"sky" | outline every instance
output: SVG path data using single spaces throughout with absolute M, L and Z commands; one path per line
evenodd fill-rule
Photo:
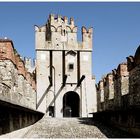
M 105 2 L 41 2 L 11 2 L 13 3 L 8 2 L 4 3 L 5 2 L 0 2 L 0 38 L 8 37 L 9 39 L 13 40 L 14 46 L 22 57 L 26 57 L 35 58 L 35 38 L 34 25 L 43 26 L 47 21 L 48 17 L 51 13 L 74 18 L 75 23 L 78 27 L 78 40 L 81 41 L 81 27 L 84 26 L 88 28 L 93 26 L 93 40 L 92 73 L 96 78 L 96 84 L 100 80 L 102 76 L 110 72 L 115 68 L 117 68 L 118 64 L 122 62 L 126 61 L 126 57 L 130 55 L 134 55 L 136 50 L 140 43 L 140 2 Z

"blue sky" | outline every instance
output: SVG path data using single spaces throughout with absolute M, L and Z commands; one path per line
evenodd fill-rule
M 15 47 L 20 54 L 24 57 L 24 56 L 28 57 L 35 58 L 34 39 L 34 25 L 38 25 L 40 26 L 45 24 L 50 13 L 58 14 L 69 17 L 74 17 L 75 23 L 78 27 L 78 38 L 81 42 L 81 28 L 83 25 L 87 27 L 93 27 L 94 31 L 93 40 L 93 73 L 96 77 L 97 83 L 101 79 L 102 75 L 109 73 L 112 69 L 117 68 L 118 64 L 124 61 L 126 61 L 126 57 L 130 55 L 134 55 L 135 52 L 140 43 L 140 2 L 132 3 L 133 2 L 126 3 L 120 2 L 114 3 L 116 2 L 88 2 L 90 3 L 84 2 L 47 2 L 41 3 L 39 2 L 35 3 L 31 2 L 23 3 L 19 3 L 15 2 L 9 3 L 8 2 L 4 3 L 0 2 L 0 37 L 7 37 L 13 40 Z

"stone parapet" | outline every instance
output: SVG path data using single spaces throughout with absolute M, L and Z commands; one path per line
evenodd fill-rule
M 129 76 L 129 90 L 130 94 L 129 101 L 129 105 L 133 106 L 131 105 L 139 106 L 140 104 L 140 46 L 139 46 L 136 51 L 135 55 L 133 56 L 131 56 L 127 57 L 127 62 L 129 65 L 128 64 Z
M 24 63 L 22 59 L 21 59 L 19 54 L 17 54 L 15 55 L 17 70 L 18 68 L 18 74 L 20 74 L 24 76 L 25 77 L 26 72 Z
M 127 62 L 124 62 L 118 65 L 117 69 L 112 70 L 112 73 L 107 74 L 97 85 L 97 90 L 98 96 L 97 94 L 98 104 L 98 111 L 119 110 L 132 108 L 140 105 L 140 46 L 139 46 L 134 56 L 131 56 L 127 57 Z M 104 102 L 101 101 L 101 97 L 104 96 Z M 99 109 L 102 107 L 104 107 L 104 109 Z M 101 83 L 103 85 L 105 86 L 101 86 Z M 104 93 L 104 95 L 101 94 Z
M 79 43 L 77 40 L 77 26 L 75 26 L 74 20 L 72 17 L 68 23 L 68 18 L 65 16 L 63 17 L 59 15 L 50 14 L 47 22 L 46 25 L 40 27 L 36 25 L 35 24 L 35 29 L 36 47 L 37 50 L 41 49 L 45 49 L 63 50 L 69 50 L 73 49 L 87 50 L 92 51 L 92 43 L 93 29 L 92 27 L 87 29 L 87 28 L 83 26 L 81 30 L 82 34 L 82 42 Z M 66 44 L 67 42 L 68 44 L 68 45 Z
M 12 40 L 8 39 L 0 39 L 0 60 L 7 60 L 5 59 L 10 60 L 15 64 L 16 64 L 15 57 L 15 53 L 16 49 L 15 51 Z
M 117 69 L 112 70 L 112 72 L 107 74 L 106 75 L 100 82 L 99 80 L 97 91 L 98 91 L 97 93 L 101 95 L 98 95 L 98 104 L 100 104 L 102 105 L 98 105 L 98 107 L 102 107 L 101 109 L 97 109 L 101 111 L 106 111 L 118 109 L 122 107 L 121 96 L 128 94 L 129 88 L 128 86 L 129 82 L 128 78 L 129 74 L 129 73 L 127 69 L 127 63 L 122 63 L 118 65 Z M 104 99 L 104 101 L 100 99 L 99 98 L 99 97 L 103 97 Z
M 29 73 L 25 67 L 25 64 L 23 60 L 22 60 L 20 56 L 14 48 L 13 43 L 11 40 L 7 39 L 0 39 L 0 89 L 2 93 L 1 92 L 0 99 L 2 100 L 22 106 L 34 109 L 36 109 L 36 88 L 35 73 Z

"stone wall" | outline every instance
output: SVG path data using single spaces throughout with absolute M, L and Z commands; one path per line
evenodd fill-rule
M 43 113 L 38 112 L 34 110 L 29 109 L 18 105 L 16 105 L 3 101 L 0 100 L 0 135 L 3 134 L 16 130 L 26 127 L 33 124 L 43 117 Z
M 97 85 L 97 93 L 98 101 L 98 111 L 113 110 L 117 110 L 121 109 L 123 105 L 121 99 L 121 97 L 128 94 L 129 92 L 129 73 L 127 69 L 127 63 L 122 63 L 120 64 L 119 64 L 117 69 L 112 70 L 112 72 L 107 74 Z M 99 104 L 103 104 L 101 105 L 99 105 Z
M 28 72 L 26 68 L 25 69 L 25 64 L 23 60 L 22 60 L 20 56 L 14 48 L 13 43 L 11 40 L 5 39 L 0 39 L 0 100 L 2 100 L 15 104 L 29 108 L 34 109 L 36 109 L 36 89 L 35 74 L 33 73 Z
M 7 39 L 0 39 L 0 134 L 2 134 L 10 132 L 30 125 L 42 118 L 43 114 L 37 111 L 36 110 L 36 85 L 35 70 L 34 72 L 32 68 L 32 73 L 31 73 L 27 70 L 31 70 L 31 60 L 27 59 L 25 59 L 25 63 L 20 56 L 14 48 L 13 43 L 11 40 Z
M 127 57 L 128 66 L 129 74 L 129 85 L 130 83 L 129 89 L 130 94 L 131 92 L 129 104 L 131 105 L 138 106 L 140 105 L 140 46 L 139 46 L 136 52 L 134 57 L 132 56 Z
M 70 17 L 70 23 L 67 17 L 57 16 L 51 14 L 48 19 L 46 25 L 39 27 L 35 25 L 35 33 L 36 55 L 36 67 L 37 89 L 37 98 L 38 110 L 43 112 L 48 115 L 55 114 L 52 116 L 59 117 L 63 117 L 65 113 L 67 106 L 71 106 L 70 107 L 73 113 L 77 105 L 77 111 L 80 117 L 92 117 L 91 113 L 96 112 L 97 108 L 96 97 L 95 78 L 92 78 L 92 44 L 93 28 L 86 29 L 86 27 L 82 27 L 81 31 L 82 33 L 82 40 L 80 43 L 77 39 L 77 26 L 75 26 L 74 19 Z M 80 105 L 77 100 L 74 104 L 75 108 L 68 104 L 68 102 L 64 104 L 63 100 L 69 92 L 74 92 L 72 93 L 78 94 L 80 101 Z M 74 99 L 69 98 L 72 103 Z M 54 109 L 48 109 L 52 107 Z M 73 114 L 72 117 L 76 117 Z
M 109 123 L 111 123 L 117 127 L 121 128 L 121 129 L 137 135 L 140 136 L 140 129 L 139 124 L 140 126 L 139 116 L 138 111 L 139 113 L 140 103 L 140 46 L 139 46 L 134 56 L 135 57 L 131 56 L 127 57 L 127 62 L 119 64 L 117 68 L 117 69 L 112 70 L 112 72 L 106 75 L 97 85 L 97 106 L 98 110 L 96 114 L 93 115 L 100 117 L 99 118 L 108 122 Z M 103 118 L 100 116 L 104 116 Z

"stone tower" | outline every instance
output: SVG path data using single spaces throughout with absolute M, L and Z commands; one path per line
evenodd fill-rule
M 35 26 L 35 33 L 36 55 L 36 69 L 37 91 L 37 109 L 45 113 L 49 116 L 60 117 L 89 117 L 93 115 L 89 114 L 96 111 L 96 105 L 97 107 L 96 99 L 95 80 L 92 76 L 92 40 L 93 28 L 86 29 L 85 27 L 82 27 L 82 42 L 77 42 L 77 26 L 75 26 L 74 19 L 71 17 L 69 23 L 67 17 L 56 16 L 51 14 L 46 24 L 41 27 Z

